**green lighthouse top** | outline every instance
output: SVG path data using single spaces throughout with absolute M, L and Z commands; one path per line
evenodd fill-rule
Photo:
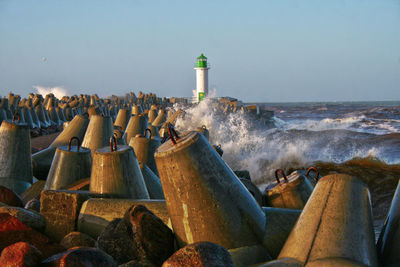
M 197 67 L 200 68 L 207 68 L 207 57 L 204 56 L 203 53 L 198 57 L 197 58 Z

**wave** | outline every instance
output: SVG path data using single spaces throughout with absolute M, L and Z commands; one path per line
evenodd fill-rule
M 287 170 L 295 168 L 303 168 L 309 166 L 317 161 L 328 162 L 335 164 L 340 164 L 355 158 L 375 157 L 388 164 L 400 164 L 400 134 L 394 133 L 379 136 L 365 131 L 354 131 L 348 126 L 362 120 L 362 118 L 352 118 L 337 120 L 325 119 L 313 128 L 307 127 L 295 127 L 288 125 L 286 121 L 275 118 L 276 129 L 258 125 L 241 113 L 232 113 L 221 117 L 213 108 L 213 103 L 209 98 L 197 105 L 184 109 L 186 114 L 183 118 L 179 118 L 176 124 L 177 130 L 181 131 L 192 130 L 204 124 L 210 131 L 210 143 L 215 144 L 221 144 L 224 151 L 223 158 L 232 169 L 248 169 L 255 184 L 261 185 L 273 180 L 273 173 L 275 169 L 280 168 Z M 336 127 L 318 127 L 322 124 L 329 125 L 335 124 Z M 346 125 L 344 128 L 336 125 Z
M 48 87 L 36 85 L 37 86 L 33 86 L 33 87 L 37 92 L 38 93 L 44 96 L 51 93 L 57 98 L 60 99 L 64 96 L 66 96 L 68 95 L 67 91 L 64 87 L 60 86 L 52 87 Z
M 276 118 L 275 119 L 277 123 L 278 127 L 284 130 L 300 130 L 319 131 L 335 129 L 347 129 L 356 132 L 368 133 L 380 135 L 392 133 L 400 133 L 400 120 L 396 119 L 387 119 L 382 118 L 378 119 L 368 117 L 364 115 L 359 115 L 357 116 L 346 117 L 340 118 L 324 118 L 320 120 L 312 119 L 298 119 L 286 121 Z

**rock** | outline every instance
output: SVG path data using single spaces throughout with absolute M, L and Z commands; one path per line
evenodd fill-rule
M 127 211 L 126 217 L 129 216 L 129 219 L 132 226 L 132 232 L 139 248 L 139 258 L 148 260 L 157 266 L 161 266 L 163 262 L 171 256 L 174 252 L 174 236 L 171 230 L 164 224 L 162 220 L 155 215 L 143 205 L 134 205 Z
M 132 236 L 132 231 L 130 225 L 125 220 L 121 219 L 113 219 L 101 233 L 97 240 L 97 247 L 104 251 L 113 257 L 114 260 L 119 264 L 125 263 L 129 261 L 138 259 L 138 254 L 135 242 Z
M 82 204 L 89 198 L 89 192 L 79 191 L 55 190 L 43 190 L 41 196 L 41 204 L 40 213 L 44 215 L 47 221 L 45 233 L 50 237 L 59 242 L 67 234 L 76 230 L 76 224 Z
M 24 224 L 40 232 L 43 232 L 45 228 L 46 224 L 46 220 L 45 220 L 44 216 L 37 212 L 21 208 L 16 207 L 4 206 L 5 207 L 0 207 L 0 213 L 7 213 L 16 218 Z
M 26 203 L 24 208 L 30 210 L 37 211 L 35 212 L 40 212 L 40 201 L 37 199 L 32 199 L 30 200 Z
M 7 213 L 0 213 L 0 250 L 3 250 L 4 248 L 17 242 L 26 242 L 34 246 L 42 253 L 45 258 L 65 250 L 62 246 L 58 244 L 53 242 L 48 238 L 42 234 L 24 224 L 17 218 Z
M 21 197 L 24 204 L 25 204 L 32 199 L 40 199 L 41 192 L 43 189 L 46 181 L 44 180 L 39 180 L 31 185 L 26 191 L 21 194 Z
M 68 234 L 61 240 L 60 245 L 61 245 L 67 249 L 74 247 L 95 247 L 95 246 L 96 241 L 91 237 L 83 233 L 79 232 L 72 232 Z
M 223 247 L 219 245 L 209 242 L 197 242 L 186 246 L 182 248 L 176 252 L 167 260 L 163 263 L 162 267 L 189 266 L 197 267 L 204 266 L 235 266 L 232 260 L 230 253 Z
M 112 256 L 118 264 L 126 263 L 133 260 L 143 262 L 147 261 L 156 266 L 160 266 L 174 251 L 174 236 L 171 230 L 165 225 L 161 219 L 156 216 L 143 205 L 133 205 L 126 213 L 123 219 L 115 219 L 106 227 L 100 235 L 97 241 L 97 246 Z
M 42 255 L 40 251 L 35 247 L 25 242 L 18 242 L 3 249 L 0 258 L 0 266 L 27 267 L 34 267 L 39 266 L 41 261 Z
M 150 262 L 146 260 L 139 261 L 137 260 L 133 260 L 131 261 L 130 261 L 121 265 L 118 266 L 121 267 L 154 267 L 154 265 Z
M 0 202 L 1 202 L 10 206 L 21 207 L 23 207 L 23 203 L 20 197 L 15 193 L 11 190 L 3 186 L 0 186 Z
M 100 250 L 100 249 L 95 248 L 77 247 L 79 248 L 74 248 L 62 253 L 57 254 L 47 259 L 42 262 L 42 266 L 49 267 L 62 267 L 66 266 L 81 267 L 90 267 L 88 266 L 97 267 L 116 267 L 118 266 L 111 256 Z

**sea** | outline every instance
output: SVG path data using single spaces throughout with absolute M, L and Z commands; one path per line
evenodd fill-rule
M 279 168 L 284 170 L 288 174 L 299 169 L 306 169 L 311 166 L 317 167 L 322 175 L 333 173 L 345 173 L 359 178 L 367 184 L 371 193 L 375 227 L 382 225 L 400 177 L 400 101 L 395 102 L 320 102 L 298 103 L 257 103 L 261 108 L 273 111 L 272 125 L 266 125 L 250 119 L 246 115 L 239 112 L 221 116 L 211 100 L 206 99 L 199 104 L 188 108 L 184 108 L 185 116 L 177 121 L 176 126 L 177 130 L 193 129 L 205 125 L 210 133 L 210 143 L 220 145 L 224 153 L 222 157 L 233 170 L 249 170 L 252 180 L 262 192 L 268 184 L 274 180 L 274 171 Z M 178 103 L 175 108 L 180 108 Z

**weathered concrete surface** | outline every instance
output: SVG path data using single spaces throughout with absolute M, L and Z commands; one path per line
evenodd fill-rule
M 297 221 L 301 213 L 301 210 L 296 210 L 286 209 L 267 207 L 262 207 L 266 215 L 267 225 L 263 244 L 267 249 L 272 258 L 273 259 L 277 258 L 288 237 Z
M 45 216 L 47 222 L 45 232 L 46 234 L 55 240 L 59 241 L 67 234 L 76 230 L 76 224 L 81 207 L 83 202 L 87 200 L 89 196 L 89 192 L 79 191 L 55 190 L 43 190 L 41 197 L 41 206 L 40 213 Z
M 143 176 L 147 189 L 149 193 L 150 199 L 165 199 L 160 179 L 158 178 L 148 166 L 144 164 L 140 164 Z
M 45 182 L 44 180 L 40 180 L 34 183 L 25 191 L 21 194 L 21 197 L 24 204 L 25 204 L 32 199 L 40 199 L 40 196 L 45 184 Z
M 68 146 L 62 146 L 57 148 L 44 188 L 46 190 L 55 190 L 62 189 L 75 182 L 83 178 L 90 177 L 91 171 L 92 160 L 91 159 L 91 153 L 89 149 L 81 147 L 79 149 L 75 146 L 71 147 L 69 151 Z
M 134 150 L 136 156 L 139 162 L 145 164 L 158 176 L 158 172 L 154 156 L 156 150 L 161 144 L 161 139 L 157 137 L 154 137 L 150 136 L 149 138 L 141 135 L 135 135 L 137 136 L 131 138 L 129 144 Z
M 127 144 L 129 144 L 131 139 L 132 138 L 136 136 L 138 134 L 143 135 L 147 126 L 147 119 L 145 115 L 143 114 L 139 114 L 141 115 L 136 115 L 131 117 L 125 130 L 123 137 L 125 140 Z
M 36 178 L 44 180 L 46 179 L 57 147 L 62 146 L 68 145 L 70 139 L 75 136 L 82 140 L 84 136 L 89 123 L 89 119 L 83 115 L 76 115 L 66 128 L 64 129 L 50 145 L 47 149 L 42 150 L 32 155 L 32 160 L 33 174 Z
M 122 198 L 143 199 L 149 199 L 149 195 L 137 160 L 132 148 L 128 146 L 117 146 L 115 151 L 111 151 L 110 146 L 98 149 L 92 153 L 93 161 L 90 183 L 90 192 L 103 195 Z
M 384 266 L 400 266 L 400 180 L 395 192 L 388 215 L 387 216 L 378 241 L 377 246 L 380 263 Z
M 279 255 L 278 259 L 291 258 L 307 265 L 317 261 L 321 263 L 322 259 L 326 264 L 340 264 L 341 259 L 346 259 L 356 265 L 377 266 L 378 264 L 376 253 L 374 234 L 372 222 L 372 216 L 369 191 L 365 185 L 359 179 L 346 175 L 335 174 L 326 176 L 320 179 L 298 220 Z
M 94 153 L 96 149 L 104 147 L 109 145 L 110 139 L 113 135 L 113 128 L 112 121 L 111 117 L 105 117 L 101 115 L 93 115 L 91 118 L 81 145 L 83 147 L 87 148 L 91 150 L 92 154 Z
M 22 123 L 3 121 L 0 127 L 0 178 L 4 178 L 24 182 L 32 183 L 32 163 L 30 139 L 30 130 L 28 125 Z M 0 185 L 2 185 L 2 179 L 0 179 Z
M 186 134 L 174 144 L 170 139 L 157 149 L 155 157 L 167 205 L 174 231 L 181 244 L 188 244 L 200 241 L 209 241 L 223 246 L 228 249 L 252 245 L 261 244 L 265 231 L 266 223 L 265 214 L 250 193 L 212 147 L 203 135 L 194 131 Z
M 120 109 L 119 109 L 114 125 L 114 126 L 118 126 L 121 127 L 122 130 L 125 130 L 129 121 L 131 117 L 131 115 L 128 109 L 122 108 Z
M 310 180 L 303 175 L 298 175 L 298 173 L 293 173 L 287 177 L 288 183 L 284 179 L 280 179 L 280 183 L 275 183 L 271 184 L 271 187 L 267 187 L 264 192 L 264 195 L 266 199 L 265 204 L 267 206 L 279 208 L 296 209 L 303 209 L 312 192 L 314 187 Z
M 169 216 L 166 204 L 164 200 L 144 200 L 122 199 L 97 199 L 93 198 L 84 202 L 79 215 L 78 224 L 78 230 L 91 236 L 96 239 L 103 229 L 113 220 L 119 218 L 123 218 L 126 211 L 133 205 L 144 205 L 166 224 L 169 225 Z

